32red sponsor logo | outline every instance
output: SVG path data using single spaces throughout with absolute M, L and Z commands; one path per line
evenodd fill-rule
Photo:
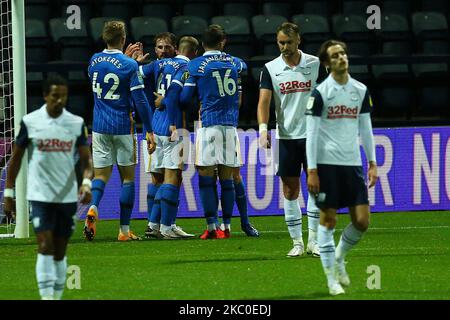
M 50 152 L 69 152 L 72 150 L 73 142 L 72 140 L 67 141 L 63 141 L 58 139 L 38 139 L 37 142 L 37 146 L 39 151 Z
M 352 119 L 356 119 L 358 114 L 358 107 L 348 107 L 344 105 L 339 105 L 335 106 L 329 106 L 328 109 L 327 118 L 330 119 L 348 118 Z
M 310 79 L 309 81 L 305 82 L 297 81 L 290 81 L 282 83 L 279 83 L 280 89 L 280 93 L 282 94 L 286 94 L 298 92 L 306 92 L 311 90 L 312 83 Z

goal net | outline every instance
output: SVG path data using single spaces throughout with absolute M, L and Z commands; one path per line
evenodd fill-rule
M 12 37 L 11 14 L 11 1 L 1 0 L 0 16 L 1 24 L 1 30 L 0 34 L 1 40 L 1 54 L 0 77 L 0 88 L 1 92 L 0 99 L 0 184 L 0 237 L 12 237 L 14 229 L 10 222 L 6 217 L 3 210 L 4 201 L 3 196 L 6 181 L 6 169 L 12 150 L 12 141 L 14 137 L 14 126 L 12 110 L 13 103 L 12 62 Z
M 0 19 L 1 23 L 0 36 L 0 53 L 1 57 L 0 70 L 0 238 L 11 237 L 26 238 L 29 236 L 28 227 L 28 205 L 25 199 L 26 173 L 26 164 L 22 163 L 21 168 L 21 172 L 16 180 L 16 221 L 9 221 L 4 212 L 4 192 L 6 181 L 6 172 L 12 152 L 12 145 L 14 138 L 15 131 L 18 130 L 20 121 L 26 111 L 25 57 L 24 2 L 20 0 L 0 0 Z

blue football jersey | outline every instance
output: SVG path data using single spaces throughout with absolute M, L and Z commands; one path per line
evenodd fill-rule
M 89 63 L 88 72 L 92 85 L 94 100 L 93 131 L 98 133 L 107 134 L 120 135 L 134 133 L 135 129 L 133 125 L 132 113 L 133 111 L 132 90 L 142 90 L 144 87 L 143 81 L 138 70 L 138 66 L 137 62 L 123 54 L 120 50 L 111 50 L 105 49 L 104 51 L 94 54 Z
M 171 104 L 154 110 L 152 125 L 154 133 L 161 136 L 170 136 L 169 127 L 173 121 L 177 128 L 181 128 L 183 125 L 182 111 L 178 103 L 178 97 L 183 87 L 185 79 L 187 78 L 187 66 L 189 59 L 183 56 L 179 55 L 173 58 L 168 58 L 156 61 L 148 65 L 142 67 L 141 71 L 145 79 L 154 79 L 155 86 L 153 91 L 154 91 L 166 97 L 169 92 L 174 91 L 175 97 L 170 98 Z M 172 87 L 169 91 L 170 86 L 175 86 L 179 88 Z M 164 100 L 167 104 L 167 99 Z
M 237 126 L 239 114 L 239 74 L 247 68 L 244 62 L 240 59 L 219 51 L 208 51 L 202 56 L 192 60 L 188 65 L 189 77 L 186 81 L 185 86 L 186 90 L 191 90 L 195 86 L 201 104 L 200 111 L 200 116 L 203 127 L 218 125 L 222 125 Z

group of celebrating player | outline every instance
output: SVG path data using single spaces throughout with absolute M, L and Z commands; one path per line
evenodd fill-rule
M 146 171 L 152 174 L 152 182 L 148 188 L 148 225 L 144 235 L 149 238 L 175 239 L 195 237 L 176 225 L 183 166 L 183 139 L 187 139 L 177 129 L 186 127 L 184 110 L 192 107 L 193 100 L 200 104 L 199 113 L 201 127 L 197 130 L 195 164 L 198 171 L 200 196 L 207 224 L 201 239 L 230 238 L 233 207 L 236 201 L 240 214 L 242 230 L 249 236 L 259 236 L 259 232 L 248 221 L 245 188 L 239 170 L 241 163 L 237 130 L 242 89 L 239 76 L 248 68 L 243 61 L 224 52 L 226 38 L 223 27 L 211 24 L 203 34 L 202 43 L 205 53 L 196 58 L 199 42 L 194 37 L 183 36 L 175 46 L 175 36 L 169 33 L 159 34 L 154 41 L 158 60 L 143 64 L 147 57 L 140 43 L 130 44 L 123 53 L 126 40 L 125 24 L 119 20 L 105 23 L 103 35 L 107 48 L 90 59 L 88 71 L 94 97 L 94 110 L 92 140 L 94 180 L 84 179 L 82 189 L 84 202 L 91 200 L 83 232 L 86 239 L 94 240 L 99 204 L 115 163 L 118 167 L 121 177 L 119 241 L 140 240 L 129 228 L 135 193 L 134 177 L 137 160 L 137 143 L 132 111 L 137 110 L 143 123 L 147 143 L 145 153 Z M 277 42 L 282 55 L 265 64 L 261 73 L 258 114 L 260 147 L 271 148 L 271 139 L 268 128 L 270 101 L 274 99 L 277 122 L 276 137 L 279 153 L 278 172 L 283 184 L 285 222 L 294 245 L 286 256 L 293 257 L 301 256 L 305 250 L 302 235 L 302 215 L 298 200 L 301 169 L 306 170 L 309 195 L 307 205 L 309 235 L 306 252 L 321 259 L 331 295 L 342 294 L 350 282 L 344 263 L 345 254 L 361 239 L 369 224 L 369 201 L 362 166 L 358 140 L 360 135 L 369 163 L 369 187 L 374 186 L 377 180 L 375 149 L 370 117 L 372 103 L 366 86 L 351 77 L 348 72 L 347 48 L 343 42 L 329 40 L 322 44 L 318 58 L 298 50 L 301 40 L 298 26 L 285 21 L 277 30 Z M 42 203 L 73 203 L 74 181 L 71 175 L 65 178 L 71 189 L 61 187 L 71 197 L 61 198 L 62 191 L 56 191 L 55 198 L 36 197 L 28 184 L 28 199 L 33 201 L 33 221 L 37 237 L 41 240 L 36 271 L 42 298 L 50 298 L 61 283 L 49 261 L 54 258 L 55 262 L 64 259 L 67 242 L 75 224 L 51 213 L 52 209 L 43 207 Z M 84 159 L 88 156 L 82 122 L 66 111 L 51 115 L 49 107 L 64 108 L 67 91 L 52 99 L 53 91 L 68 84 L 50 81 L 49 88 L 44 94 L 47 104 L 24 118 L 8 171 L 7 190 L 12 189 L 25 148 L 31 144 L 36 149 L 30 163 L 36 164 L 32 170 L 40 170 L 41 162 L 56 155 L 38 144 L 39 135 L 34 134 L 33 117 L 59 118 L 61 114 L 73 117 L 74 126 L 71 148 L 52 150 L 73 153 L 76 145 Z M 343 230 L 337 249 L 333 237 L 336 222 L 336 210 L 349 207 L 351 223 Z M 57 237 L 66 239 L 65 246 L 56 253 Z M 8 190 L 5 194 L 7 209 L 12 211 L 11 194 Z M 89 177 L 91 166 L 84 160 L 85 176 Z M 218 220 L 219 199 L 222 207 L 222 225 Z M 217 177 L 221 188 L 220 199 L 217 190 Z

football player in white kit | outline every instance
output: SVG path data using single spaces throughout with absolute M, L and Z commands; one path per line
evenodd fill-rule
M 261 146 L 266 148 L 270 147 L 270 137 L 267 126 L 269 119 L 270 104 L 272 96 L 275 103 L 275 111 L 277 123 L 276 134 L 279 151 L 279 163 L 277 173 L 281 178 L 283 186 L 285 219 L 289 233 L 293 241 L 293 247 L 286 256 L 291 257 L 301 256 L 304 252 L 304 246 L 302 236 L 302 215 L 298 200 L 300 189 L 300 176 L 302 168 L 306 173 L 306 119 L 304 114 L 309 96 L 314 88 L 326 75 L 326 70 L 321 66 L 318 58 L 305 53 L 298 49 L 300 42 L 299 27 L 292 23 L 286 22 L 277 28 L 277 43 L 282 54 L 270 62 L 266 63 L 261 73 L 258 108 L 258 117 L 260 141 Z M 307 206 L 309 234 L 308 238 L 307 253 L 319 258 L 319 252 L 317 244 L 317 227 L 319 219 L 319 209 L 315 206 L 313 197 L 309 196 Z
M 360 137 L 369 163 L 368 176 L 369 188 L 374 186 L 377 180 L 377 169 L 374 140 L 370 115 L 372 109 L 372 102 L 367 87 L 350 76 L 348 70 L 347 46 L 343 42 L 329 40 L 322 44 L 319 53 L 320 62 L 327 67 L 331 74 L 312 93 L 307 105 L 307 148 L 308 170 L 308 189 L 316 198 L 316 203 L 320 209 L 320 224 L 318 228 L 318 241 L 322 265 L 328 281 L 329 293 L 335 295 L 346 293 L 342 287 L 350 285 L 350 280 L 345 268 L 344 260 L 350 249 L 358 243 L 368 227 L 370 211 L 368 197 L 368 192 L 363 173 L 359 142 Z M 336 210 L 348 206 L 351 219 L 351 223 L 343 230 L 337 249 L 333 237 L 336 223 Z
M 89 178 L 92 174 L 91 157 L 87 139 L 87 129 L 82 118 L 72 114 L 64 109 L 67 101 L 68 88 L 66 80 L 58 76 L 54 76 L 44 82 L 43 90 L 44 98 L 46 103 L 39 109 L 24 116 L 21 122 L 20 130 L 16 138 L 12 157 L 9 163 L 5 192 L 5 213 L 10 216 L 15 212 L 13 202 L 14 192 L 13 187 L 20 168 L 20 164 L 27 148 L 29 157 L 27 184 L 27 199 L 31 204 L 32 211 L 31 218 L 38 244 L 38 252 L 36 266 L 36 274 L 40 295 L 43 300 L 61 299 L 66 282 L 67 263 L 66 252 L 68 241 L 75 228 L 77 205 L 77 183 L 76 179 L 74 153 L 78 151 L 82 170 L 85 177 L 79 190 L 80 201 L 85 204 L 89 203 L 91 198 L 91 182 Z

